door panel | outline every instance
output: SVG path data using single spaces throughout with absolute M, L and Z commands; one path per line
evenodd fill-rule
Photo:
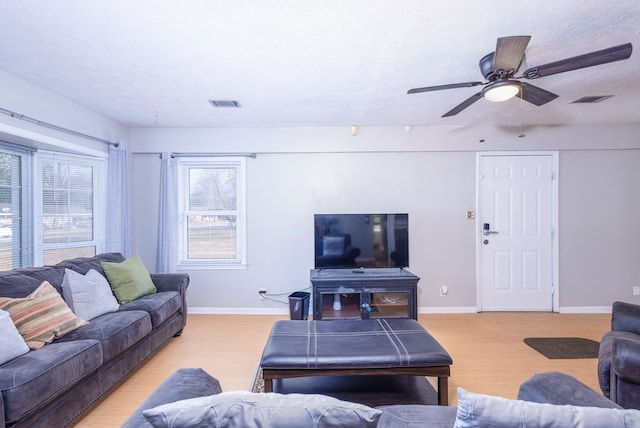
M 553 159 L 551 155 L 538 155 L 490 156 L 481 157 L 481 169 L 479 207 L 481 222 L 489 224 L 489 231 L 482 230 L 480 257 L 480 306 L 482 311 L 551 311 L 553 307 L 552 263 L 553 259 L 553 187 L 552 183 Z

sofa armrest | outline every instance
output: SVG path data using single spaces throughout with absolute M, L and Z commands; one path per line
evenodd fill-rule
M 640 334 L 640 305 L 625 302 L 615 301 L 612 306 L 612 311 L 611 330 L 626 331 L 638 334 Z
M 638 339 L 620 338 L 613 339 L 612 348 L 612 361 L 611 366 L 613 371 L 617 377 L 640 384 L 640 336 Z
M 181 311 L 184 316 L 181 329 L 176 335 L 177 337 L 182 333 L 182 329 L 186 324 L 187 305 L 186 292 L 190 279 L 189 275 L 185 273 L 151 273 L 150 276 L 158 292 L 171 291 L 178 291 L 180 295 L 182 306 Z
M 558 372 L 547 372 L 535 375 L 521 385 L 518 394 L 518 399 L 528 401 L 540 403 L 546 403 L 558 405 L 569 405 L 590 407 L 611 408 L 621 408 L 620 406 L 571 376 Z
M 151 278 L 158 292 L 167 291 L 177 291 L 183 294 L 185 294 L 190 280 L 189 275 L 185 273 L 150 273 Z
M 158 386 L 151 394 L 129 418 L 124 423 L 120 428 L 134 428 L 151 427 L 143 415 L 143 411 L 149 409 L 165 404 L 181 400 L 217 394 L 222 392 L 221 386 L 217 380 L 201 368 L 183 368 L 177 370 Z

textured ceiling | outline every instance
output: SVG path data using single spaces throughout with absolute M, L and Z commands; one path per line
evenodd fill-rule
M 539 0 L 535 2 L 514 1 L 338 0 L 92 0 L 0 1 L 0 68 L 126 125 L 137 127 L 250 127 L 432 125 L 462 126 L 493 123 L 500 125 L 640 122 L 640 10 L 640 0 Z M 477 60 L 494 49 L 498 36 L 531 35 L 525 65 L 529 67 L 630 42 L 636 50 L 628 60 L 541 78 L 533 83 L 560 96 L 539 108 L 516 98 L 500 104 L 481 100 L 456 116 L 442 119 L 441 115 L 477 91 L 476 87 L 407 95 L 408 88 L 482 80 Z M 241 109 L 213 109 L 208 99 L 239 100 Z M 579 97 L 610 94 L 614 97 L 595 104 L 570 104 Z

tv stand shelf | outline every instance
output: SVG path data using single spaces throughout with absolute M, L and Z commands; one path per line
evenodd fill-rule
M 313 318 L 317 320 L 346 319 L 401 318 L 412 318 L 417 320 L 417 284 L 420 278 L 405 269 L 395 268 L 362 268 L 360 269 L 317 269 L 311 270 L 311 280 L 313 288 Z

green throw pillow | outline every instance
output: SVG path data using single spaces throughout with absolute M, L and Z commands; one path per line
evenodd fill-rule
M 105 262 L 101 263 L 114 294 L 120 304 L 123 304 L 149 294 L 156 293 L 156 288 L 152 281 L 149 273 L 139 257 L 135 255 L 121 263 Z

